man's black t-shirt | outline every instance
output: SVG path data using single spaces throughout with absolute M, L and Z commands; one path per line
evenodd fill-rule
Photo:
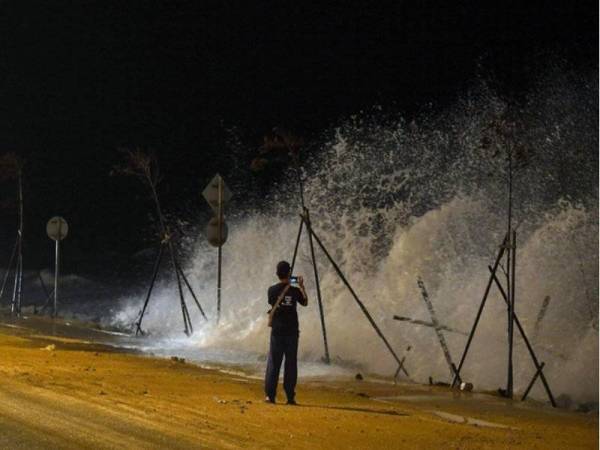
M 272 333 L 276 335 L 298 335 L 299 329 L 297 310 L 297 303 L 304 304 L 304 298 L 300 289 L 291 285 L 274 314 L 272 325 Z M 268 303 L 272 306 L 275 304 L 279 296 L 286 285 L 285 283 L 279 283 L 268 288 Z

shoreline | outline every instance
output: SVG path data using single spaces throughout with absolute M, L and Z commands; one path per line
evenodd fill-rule
M 0 447 L 7 448 L 198 448 L 274 448 L 284 446 L 294 448 L 507 448 L 598 448 L 598 412 L 585 414 L 553 409 L 534 402 L 511 401 L 483 393 L 462 393 L 442 387 L 407 383 L 390 384 L 367 379 L 303 378 L 298 385 L 298 407 L 263 404 L 262 380 L 221 369 L 208 369 L 177 359 L 160 358 L 137 351 L 105 346 L 91 339 L 47 335 L 44 330 L 0 325 Z

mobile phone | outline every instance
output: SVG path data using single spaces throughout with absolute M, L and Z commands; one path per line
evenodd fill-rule
M 298 277 L 296 276 L 291 276 L 290 279 L 290 284 L 298 284 Z

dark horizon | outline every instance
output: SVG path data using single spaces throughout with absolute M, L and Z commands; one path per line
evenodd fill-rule
M 368 6 L 357 3 L 342 7 L 312 8 L 296 5 L 244 4 L 234 8 L 219 2 L 173 2 L 106 3 L 102 2 L 3 2 L 2 7 L 2 108 L 0 140 L 1 152 L 14 151 L 26 158 L 26 253 L 38 253 L 46 220 L 53 214 L 63 214 L 72 225 L 71 245 L 81 252 L 134 251 L 145 246 L 140 231 L 149 225 L 143 187 L 134 181 L 108 176 L 121 157 L 118 149 L 139 147 L 157 151 L 165 178 L 163 189 L 169 198 L 181 197 L 181 204 L 201 203 L 200 191 L 215 172 L 227 172 L 229 129 L 235 128 L 250 158 L 264 133 L 279 124 L 310 137 L 326 130 L 344 118 L 379 105 L 385 112 L 412 117 L 427 108 L 444 109 L 480 78 L 486 79 L 501 96 L 520 99 L 546 71 L 548 62 L 555 61 L 576 72 L 598 72 L 598 7 L 597 3 L 531 2 L 436 4 L 432 2 L 386 2 Z M 14 209 L 3 209 L 0 224 L 1 239 L 10 247 L 14 230 Z M 12 194 L 11 185 L 4 183 L 1 201 Z

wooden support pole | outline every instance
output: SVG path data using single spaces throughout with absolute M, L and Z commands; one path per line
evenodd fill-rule
M 385 345 L 391 354 L 407 377 L 410 376 L 404 367 L 404 363 L 397 355 L 380 329 L 375 322 L 363 303 L 359 298 L 339 267 L 327 250 L 324 245 L 311 227 L 310 223 L 305 220 L 303 215 L 300 215 L 305 222 L 308 231 L 313 237 L 334 268 L 342 282 L 344 283 L 361 310 Z
M 454 387 L 458 381 L 464 363 L 473 338 L 482 313 L 489 294 L 489 293 L 495 274 L 505 250 L 508 239 L 508 235 L 506 235 L 500 249 L 493 267 L 493 271 L 490 277 L 476 316 L 475 321 L 472 328 L 456 372 L 453 380 L 451 386 Z
M 543 361 L 537 369 L 530 383 L 526 389 L 521 399 L 522 401 L 526 400 L 527 397 L 530 391 L 534 385 L 537 379 L 541 374 L 545 364 Z
M 181 267 L 177 261 L 176 260 L 178 270 L 185 284 L 193 298 L 201 314 L 205 320 L 208 320 L 199 301 L 196 296 L 190 284 Z
M 318 305 L 319 309 L 320 319 L 324 344 L 324 359 L 326 364 L 330 364 L 330 359 L 324 315 L 321 293 L 319 276 L 315 254 L 312 233 L 308 233 L 310 249 L 317 294 Z M 310 217 L 309 212 L 306 207 L 304 210 L 305 219 L 309 225 L 310 229 Z
M 291 265 L 291 274 L 293 274 L 296 260 L 298 252 L 300 240 L 302 233 L 304 222 L 303 220 L 300 220 L 299 230 L 298 231 L 292 260 Z
M 520 323 L 518 317 L 514 314 L 514 321 L 525 343 L 532 360 L 537 370 L 539 370 L 540 364 L 523 328 Z M 549 385 L 544 375 L 543 371 L 540 371 L 540 377 L 543 383 L 548 396 L 553 407 L 556 407 L 556 403 L 554 397 L 552 393 Z M 505 302 L 508 306 L 508 299 L 506 294 L 499 281 L 495 275 L 492 271 L 492 268 L 488 266 L 489 269 L 492 274 L 492 277 L 496 284 Z
M 417 283 L 421 291 L 422 297 L 426 305 L 435 330 L 438 341 L 441 347 L 452 377 L 457 376 L 456 369 L 451 357 L 445 338 L 441 330 L 441 327 L 437 319 L 433 305 L 430 299 L 424 283 L 422 279 L 418 276 Z M 460 376 L 458 374 L 458 382 L 461 382 Z
M 18 242 L 19 242 L 19 238 L 18 235 L 13 248 L 4 276 L 3 282 L 0 288 L 0 301 L 1 301 L 7 282 L 17 250 Z M 16 268 L 15 270 L 15 277 L 16 275 Z
M 137 323 L 136 324 L 136 335 L 140 334 L 144 334 L 141 328 L 141 324 L 155 283 L 162 258 L 163 254 L 163 244 L 161 243 L 158 250 L 157 257 L 156 257 L 152 276 L 149 288 Z
M 171 242 L 169 240 L 167 243 L 170 254 L 174 272 L 175 272 L 180 300 L 181 307 L 184 324 L 185 329 L 184 330 L 185 334 L 189 336 L 193 333 L 193 328 L 192 328 L 184 298 L 183 290 L 182 288 L 180 274 L 177 268 L 177 264 L 173 247 Z

